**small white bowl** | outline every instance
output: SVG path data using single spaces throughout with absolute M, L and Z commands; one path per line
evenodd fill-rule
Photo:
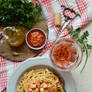
M 47 37 L 45 32 L 43 32 L 45 31 L 39 28 L 35 28 L 31 29 L 30 31 L 28 31 L 25 39 L 26 41 L 26 45 L 27 43 L 28 47 L 34 50 L 39 50 L 43 48 L 44 48 L 45 44 L 46 46 L 47 41 Z M 45 37 L 45 41 L 43 45 L 39 47 L 34 47 L 29 44 L 27 38 L 29 33 L 33 31 L 34 31 L 37 30 L 43 33 Z

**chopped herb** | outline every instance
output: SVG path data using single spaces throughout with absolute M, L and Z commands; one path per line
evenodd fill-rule
M 57 92 L 61 92 L 61 90 L 58 86 L 57 88 Z
M 89 34 L 88 31 L 85 31 L 81 36 L 79 35 L 81 30 L 80 28 L 79 28 L 74 31 L 73 32 L 73 27 L 71 26 L 69 27 L 67 27 L 67 28 L 74 39 L 75 39 L 80 43 L 82 47 L 82 50 L 85 54 L 86 52 L 86 57 L 85 62 L 81 71 L 81 73 L 84 69 L 86 65 L 88 59 L 89 51 L 91 48 L 92 50 L 92 46 L 88 44 L 88 38 Z

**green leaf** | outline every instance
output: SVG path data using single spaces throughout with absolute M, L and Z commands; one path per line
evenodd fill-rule
M 41 22 L 45 20 L 42 18 L 37 19 L 38 22 Z
M 83 53 L 84 52 L 86 51 L 86 47 L 84 45 L 82 48 Z
M 73 31 L 69 33 L 73 36 L 74 39 L 78 39 L 79 35 L 80 32 L 78 31 Z
M 66 27 L 66 29 L 71 30 L 73 30 L 73 26 L 68 26 L 70 27 Z
M 0 0 L 0 4 L 2 1 L 3 0 Z
M 88 37 L 89 35 L 88 31 L 84 32 L 85 37 Z
M 19 0 L 23 3 L 25 3 L 25 0 Z
M 80 44 L 84 44 L 83 39 L 78 38 L 78 40 L 77 40 Z
M 86 32 L 84 32 L 82 36 L 80 38 L 84 40 L 87 39 L 88 35 L 89 37 L 89 34 L 87 30 Z
M 31 3 L 29 1 L 31 0 L 23 0 L 27 3 Z
M 73 36 L 74 39 L 78 39 L 78 34 L 76 34 L 74 35 Z
M 80 27 L 75 30 L 77 31 L 81 31 Z
M 90 49 L 92 49 L 92 46 L 88 44 L 87 43 L 87 48 Z

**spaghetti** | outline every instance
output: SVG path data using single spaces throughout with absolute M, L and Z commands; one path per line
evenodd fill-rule
M 24 73 L 22 77 L 19 79 L 19 83 L 17 87 L 17 92 L 64 92 L 62 85 L 58 77 L 49 70 L 46 68 L 42 68 L 38 69 L 34 69 L 28 72 Z

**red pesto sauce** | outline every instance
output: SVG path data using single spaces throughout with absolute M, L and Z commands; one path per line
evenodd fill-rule
M 33 47 L 37 48 L 42 46 L 45 42 L 45 34 L 44 36 L 43 32 L 40 32 L 42 31 L 35 29 L 37 30 L 34 30 L 30 32 L 29 33 L 27 39 L 29 44 Z
M 76 48 L 72 46 L 72 41 L 68 40 L 66 40 L 64 41 L 69 43 L 64 44 L 66 43 L 62 43 L 55 48 L 53 54 L 55 61 L 59 64 L 64 65 L 69 64 L 69 62 L 73 63 L 75 61 L 76 57 L 76 52 L 77 54 Z M 58 44 L 58 43 L 57 42 L 57 44 Z

